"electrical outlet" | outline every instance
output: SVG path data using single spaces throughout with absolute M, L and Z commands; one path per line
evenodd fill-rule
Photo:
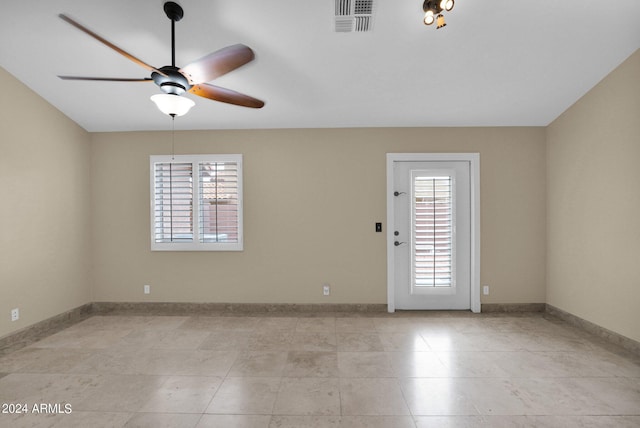
M 17 321 L 19 318 L 19 308 L 15 308 L 11 310 L 11 321 Z
M 150 294 L 150 285 L 144 285 L 144 294 Z
M 325 283 L 324 285 L 323 283 L 323 295 L 325 296 L 329 296 L 330 294 L 330 285 Z
M 483 295 L 489 295 L 489 287 L 490 286 L 487 285 L 483 286 Z

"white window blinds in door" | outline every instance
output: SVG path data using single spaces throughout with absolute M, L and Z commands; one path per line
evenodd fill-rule
M 179 251 L 216 250 L 238 251 L 243 249 L 242 218 L 242 155 L 183 155 L 172 158 L 167 156 L 151 156 L 151 223 L 151 250 Z
M 444 175 L 432 176 L 426 176 L 414 175 L 413 180 L 412 246 L 413 286 L 417 288 L 426 287 L 452 287 L 454 283 L 453 255 L 455 242 L 454 237 L 453 210 L 453 188 L 452 177 Z

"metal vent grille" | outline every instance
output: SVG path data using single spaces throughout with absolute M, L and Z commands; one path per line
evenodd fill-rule
M 335 24 L 335 31 L 338 32 L 350 32 L 354 31 L 354 19 L 351 17 L 336 17 Z
M 335 32 L 365 32 L 372 31 L 374 7 L 374 0 L 335 0 Z
M 369 16 L 356 16 L 355 19 L 355 31 L 361 32 L 364 31 L 369 31 L 371 24 L 371 17 Z
M 350 0 L 335 0 L 335 6 L 336 16 L 346 16 L 351 15 L 351 7 L 352 1 Z
M 357 15 L 371 15 L 373 10 L 373 0 L 355 0 L 355 8 L 354 13 Z

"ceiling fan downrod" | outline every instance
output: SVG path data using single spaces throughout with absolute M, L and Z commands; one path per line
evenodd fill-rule
M 166 15 L 171 21 L 171 32 L 172 54 L 172 67 L 175 67 L 175 22 L 179 21 L 184 17 L 184 12 L 181 6 L 174 2 L 166 2 L 164 5 L 164 10 Z
M 181 95 L 185 92 L 189 90 L 192 86 L 175 65 L 175 22 L 179 21 L 183 18 L 184 14 L 182 7 L 174 2 L 165 2 L 164 9 L 166 15 L 171 21 L 171 58 L 172 56 L 171 66 L 166 66 L 159 69 L 165 76 L 154 72 L 151 77 L 158 86 L 167 94 Z

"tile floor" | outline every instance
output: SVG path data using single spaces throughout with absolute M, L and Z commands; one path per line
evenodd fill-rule
M 640 359 L 557 320 L 539 314 L 511 315 L 474 315 L 466 313 L 431 313 L 393 316 L 348 314 L 307 316 L 95 316 L 0 359 L 0 427 L 224 427 L 279 428 L 328 427 L 640 427 Z M 15 414 L 17 404 L 27 405 L 27 414 Z M 32 406 L 50 405 L 37 414 Z

